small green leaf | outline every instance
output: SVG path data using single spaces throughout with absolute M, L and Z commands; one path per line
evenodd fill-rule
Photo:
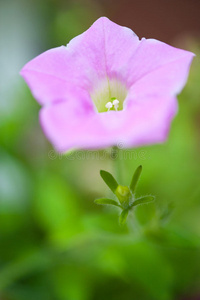
M 135 171 L 133 175 L 132 180 L 130 186 L 130 188 L 133 194 L 135 192 L 136 186 L 140 177 L 142 170 L 142 166 L 140 165 Z
M 165 210 L 161 213 L 160 218 L 162 221 L 166 221 L 171 215 L 173 213 L 174 207 L 174 202 L 173 204 L 172 202 L 168 204 L 166 208 L 165 206 Z
M 137 206 L 137 205 L 149 203 L 154 201 L 155 199 L 155 197 L 153 196 L 145 196 L 140 198 L 139 198 L 132 203 L 131 207 Z
M 115 192 L 118 186 L 118 183 L 117 182 L 112 175 L 112 174 L 109 173 L 109 172 L 102 170 L 101 169 L 100 174 L 101 176 L 104 181 L 114 194 L 115 194 Z
M 118 202 L 112 199 L 104 198 L 99 198 L 101 199 L 97 199 L 93 201 L 97 204 L 104 205 L 112 205 L 120 207 L 122 207 L 117 203 Z
M 124 225 L 126 221 L 128 214 L 129 210 L 128 209 L 124 209 L 121 213 L 119 219 L 119 221 L 120 225 Z

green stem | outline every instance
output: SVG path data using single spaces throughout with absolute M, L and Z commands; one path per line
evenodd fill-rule
M 123 177 L 122 166 L 122 162 L 120 156 L 120 154 L 122 150 L 117 147 L 118 146 L 114 146 L 112 147 L 111 156 L 112 161 L 113 159 L 114 165 L 114 169 L 115 173 L 114 171 L 117 180 L 119 184 L 122 184 L 123 182 Z

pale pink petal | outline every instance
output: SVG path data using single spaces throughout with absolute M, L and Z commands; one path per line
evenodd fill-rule
M 102 148 L 110 145 L 112 137 L 108 133 L 100 121 L 100 114 L 96 113 L 93 111 L 86 110 L 81 106 L 77 106 L 71 101 L 66 101 L 62 102 L 59 102 L 47 107 L 43 107 L 40 112 L 40 117 L 41 125 L 46 135 L 53 144 L 58 151 L 63 152 L 67 151 L 72 148 L 81 148 L 85 149 L 90 148 Z
M 158 71 L 157 72 L 158 75 L 160 69 L 163 76 L 164 67 L 168 67 L 168 63 L 171 66 L 165 71 L 169 72 L 168 78 L 173 77 L 174 80 L 177 81 L 175 74 L 176 71 L 179 71 L 179 67 L 184 73 L 184 78 L 188 72 L 189 66 L 191 62 L 194 55 L 193 53 L 170 46 L 164 43 L 157 40 L 151 39 L 142 39 L 139 46 L 132 56 L 129 61 L 129 66 L 126 70 L 126 81 L 128 86 L 130 87 L 147 75 L 151 76 L 152 72 Z M 185 78 L 181 84 L 181 88 L 185 82 Z M 164 81 L 167 77 L 166 75 Z
M 87 93 L 87 89 L 91 86 L 94 70 L 92 70 L 91 66 L 84 64 L 84 59 L 82 68 L 76 64 L 74 60 L 73 55 L 66 47 L 62 46 L 57 48 L 49 50 L 40 55 L 25 65 L 23 69 L 21 70 L 21 74 L 29 86 L 35 98 L 42 104 L 44 104 L 60 100 L 66 100 L 70 98 L 71 94 L 78 92 Z
M 127 123 L 133 121 L 133 126 L 131 126 L 131 129 L 126 136 L 125 146 L 128 147 L 142 146 L 147 144 L 162 143 L 167 139 L 170 126 L 172 120 L 176 114 L 178 109 L 177 101 L 175 97 L 169 97 L 161 95 L 162 96 L 149 96 L 147 100 L 146 96 L 139 98 L 137 102 L 133 103 L 129 107 L 125 108 L 128 110 L 127 119 Z
M 75 106 L 73 101 L 69 102 L 60 102 L 48 107 L 44 107 L 41 111 L 40 117 L 42 126 L 47 136 L 54 145 L 58 151 L 64 152 L 72 148 L 93 149 L 102 148 L 114 145 L 122 144 L 126 147 L 133 147 L 142 145 L 162 142 L 166 139 L 170 124 L 172 119 L 176 113 L 177 109 L 177 104 L 176 99 L 160 97 L 161 98 L 151 98 L 150 101 L 144 101 L 144 99 L 140 99 L 141 101 L 122 111 L 116 112 L 113 111 L 99 114 L 92 111 L 90 113 L 85 109 Z
M 139 38 L 129 29 L 118 25 L 103 17 L 95 22 L 87 31 L 71 40 L 67 47 L 63 46 L 49 50 L 27 63 L 21 71 L 21 74 L 29 86 L 35 98 L 42 104 L 53 102 L 59 100 L 67 100 L 70 96 L 72 91 L 82 91 L 90 94 L 95 88 L 100 80 L 104 79 L 108 76 L 120 77 L 121 76 L 129 58 L 135 50 L 139 44 Z
M 129 61 L 133 56 L 137 49 L 140 44 L 140 41 L 137 35 L 130 29 L 126 27 L 117 25 L 117 24 L 109 20 L 108 18 L 103 17 L 98 19 L 87 32 L 89 37 L 93 30 L 97 36 L 97 40 L 94 42 L 101 47 L 101 57 L 103 54 L 106 68 L 106 74 L 110 79 L 115 78 L 120 79 L 124 82 L 126 82 L 125 74 L 127 73 L 127 68 L 130 68 Z M 93 39 L 91 39 L 88 44 L 90 48 L 93 43 Z M 103 43 L 102 47 L 100 44 L 100 39 Z
M 167 95 L 174 96 L 180 93 L 186 82 L 189 72 L 190 65 L 193 57 L 193 54 L 189 52 L 185 52 L 185 56 L 180 58 L 181 59 L 163 65 L 149 73 L 144 76 L 133 84 L 130 90 L 134 96 L 135 102 L 141 96 L 146 96 L 146 100 L 144 101 L 149 101 L 148 96 L 164 95 L 167 96 Z

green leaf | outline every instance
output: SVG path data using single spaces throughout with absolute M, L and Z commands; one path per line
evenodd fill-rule
M 109 172 L 102 170 L 101 169 L 100 174 L 101 176 L 104 181 L 114 194 L 115 194 L 115 192 L 118 186 L 118 183 L 117 182 L 112 175 L 112 174 L 109 173 Z
M 121 213 L 119 219 L 119 221 L 120 225 L 124 225 L 126 221 L 128 214 L 129 210 L 128 209 L 124 209 Z
M 130 188 L 133 194 L 135 192 L 136 186 L 140 177 L 142 170 L 142 166 L 140 165 L 135 171 L 133 175 L 132 180 L 130 186 Z
M 140 198 L 139 198 L 132 203 L 131 207 L 137 206 L 137 205 L 149 203 L 154 201 L 155 199 L 155 197 L 153 196 L 145 196 Z
M 97 199 L 93 201 L 97 204 L 104 205 L 112 205 L 116 206 L 121 207 L 118 203 L 118 202 L 112 199 L 104 198 L 99 198 L 101 199 Z
M 161 213 L 160 218 L 162 221 L 166 221 L 171 215 L 174 209 L 174 202 L 173 204 L 172 202 L 168 204 L 166 208 L 165 206 L 165 210 Z

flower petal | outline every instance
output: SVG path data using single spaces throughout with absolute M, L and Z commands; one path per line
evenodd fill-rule
M 124 83 L 126 79 L 124 76 L 127 72 L 126 71 L 129 67 L 128 63 L 133 56 L 137 49 L 140 43 L 138 36 L 130 29 L 126 27 L 117 24 L 111 21 L 107 17 L 103 17 L 98 19 L 88 31 L 88 35 L 90 34 L 90 30 L 98 31 L 97 34 L 99 34 L 99 39 L 96 43 L 100 45 L 100 41 L 104 42 L 103 48 L 107 75 L 110 79 L 114 78 L 121 79 Z
M 74 91 L 82 91 L 86 93 L 91 93 L 102 79 L 112 76 L 117 72 L 118 78 L 121 71 L 120 66 L 126 64 L 130 56 L 135 50 L 139 43 L 138 37 L 128 28 L 117 25 L 106 18 L 102 17 L 97 20 L 88 30 L 71 40 L 67 46 L 63 46 L 49 50 L 38 56 L 25 65 L 21 72 L 21 74 L 29 86 L 35 98 L 42 104 L 49 103 L 60 100 L 67 100 Z
M 42 104 L 50 103 L 56 101 L 61 100 L 65 100 L 69 99 L 72 93 L 81 91 L 83 93 L 87 93 L 87 88 L 91 86 L 92 78 L 93 78 L 92 69 L 84 58 L 77 62 L 72 51 L 69 51 L 67 47 L 62 46 L 47 51 L 37 57 L 25 65 L 23 69 L 21 70 L 21 74 L 29 86 L 35 98 Z
M 133 103 L 128 109 L 129 113 L 128 112 L 127 123 L 132 121 L 133 125 L 130 130 L 126 136 L 125 147 L 130 147 L 143 146 L 148 144 L 161 143 L 167 139 L 170 126 L 172 120 L 177 113 L 178 107 L 177 99 L 174 97 L 169 96 L 169 97 L 161 95 L 163 96 L 150 96 L 138 99 L 137 103 Z
M 167 95 L 174 96 L 180 93 L 185 84 L 187 80 L 190 65 L 193 58 L 193 54 L 185 51 L 185 56 L 178 59 L 167 64 L 165 64 L 145 75 L 140 79 L 134 83 L 131 89 L 135 99 L 142 95 L 147 97 L 149 95 Z
M 42 126 L 47 136 L 54 145 L 58 151 L 63 152 L 70 150 L 71 148 L 94 149 L 103 148 L 119 144 L 125 147 L 131 147 L 140 146 L 157 142 L 163 142 L 167 137 L 170 124 L 172 119 L 176 113 L 177 109 L 177 102 L 175 98 L 155 98 L 151 97 L 148 102 L 142 99 L 123 110 L 118 112 L 112 111 L 99 114 L 76 105 L 76 101 L 61 102 L 42 108 L 40 116 Z
M 175 84 L 177 84 L 176 72 L 178 72 L 178 81 L 180 76 L 179 74 L 183 71 L 183 79 L 177 91 L 179 93 L 184 84 L 189 70 L 188 69 L 194 55 L 193 53 L 170 46 L 164 43 L 157 40 L 151 39 L 146 39 L 142 38 L 140 45 L 137 49 L 133 54 L 129 61 L 129 66 L 126 70 L 126 78 L 128 86 L 133 86 L 137 82 L 143 79 L 146 75 L 151 76 L 151 74 L 157 72 L 157 75 L 161 69 L 162 74 L 165 67 L 169 69 L 165 70 L 169 73 L 164 77 L 163 83 L 166 79 L 171 81 L 175 80 Z M 149 90 L 146 87 L 145 90 Z M 179 67 L 181 69 L 180 73 Z M 152 88 L 156 86 L 153 85 Z
M 63 102 L 59 102 L 52 105 L 43 107 L 40 112 L 40 117 L 41 125 L 46 135 L 58 151 L 65 152 L 73 148 L 91 149 L 102 148 L 109 146 L 112 142 L 110 140 L 110 135 L 107 134 L 106 129 L 101 123 L 99 116 L 102 115 L 86 109 L 81 106 L 77 106 L 75 102 L 71 101 L 65 101 Z

